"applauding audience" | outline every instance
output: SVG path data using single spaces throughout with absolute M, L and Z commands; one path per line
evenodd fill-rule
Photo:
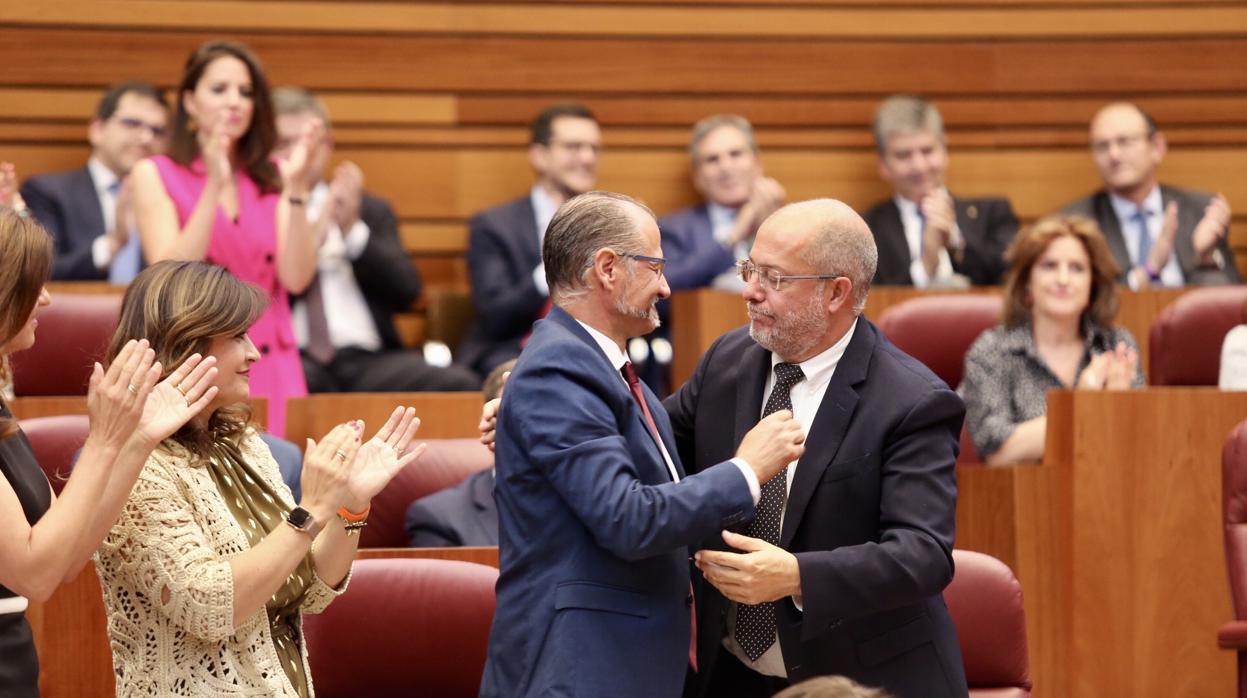
M 1102 235 L 1090 219 L 1074 216 L 1046 218 L 1019 234 L 1006 255 L 1011 265 L 1005 281 L 1003 325 L 982 334 L 967 352 L 963 382 L 958 389 L 966 404 L 966 424 L 980 457 L 994 465 L 1042 459 L 1046 428 L 1046 393 L 1050 388 L 1125 389 L 1144 385 L 1135 340 L 1126 329 L 1112 325 L 1118 309 L 1115 281 L 1118 271 Z

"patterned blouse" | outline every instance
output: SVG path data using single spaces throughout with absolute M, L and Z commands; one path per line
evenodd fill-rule
M 998 450 L 1021 422 L 1045 415 L 1047 390 L 1066 388 L 1041 357 L 1034 342 L 1031 324 L 1027 323 L 1012 328 L 999 326 L 981 334 L 966 354 L 964 376 L 958 391 L 966 404 L 966 426 L 980 457 L 984 459 Z M 1079 373 L 1089 364 L 1093 356 L 1111 350 L 1121 341 L 1137 351 L 1137 343 L 1127 329 L 1119 327 L 1106 328 L 1084 323 L 1083 330 L 1085 349 L 1078 368 Z M 1132 385 L 1138 387 L 1145 385 L 1141 364 Z
M 150 456 L 118 520 L 96 554 L 96 566 L 102 586 L 118 696 L 275 696 L 297 698 L 313 694 L 298 613 L 318 613 L 346 588 L 347 579 L 335 590 L 315 575 L 309 556 L 275 597 L 236 627 L 233 622 L 233 578 L 228 559 L 249 549 L 257 538 L 246 530 L 252 522 L 265 527 L 275 525 L 270 507 L 227 502 L 222 492 L 272 493 L 282 517 L 295 505 L 268 448 L 254 431 L 248 431 L 235 452 L 245 469 L 229 457 L 208 463 L 168 440 Z

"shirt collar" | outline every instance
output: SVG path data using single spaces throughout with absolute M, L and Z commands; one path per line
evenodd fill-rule
M 627 359 L 622 350 L 610 337 L 576 318 L 576 322 L 587 331 L 603 351 L 614 369 L 618 371 L 622 368 Z
M 1163 209 L 1163 204 L 1161 192 L 1157 184 L 1147 195 L 1140 206 L 1131 201 L 1112 192 L 1109 192 L 1110 203 L 1119 221 L 1129 221 L 1141 207 L 1149 216 L 1160 214 Z
M 98 194 L 111 193 L 110 188 L 121 179 L 114 173 L 94 155 L 89 158 L 87 164 L 87 168 L 95 188 Z
M 738 213 L 738 209 L 729 208 L 714 202 L 707 202 L 707 212 L 713 228 L 734 223 Z
M 836 367 L 846 351 L 849 343 L 859 322 L 855 319 L 850 328 L 834 345 L 798 364 L 805 376 L 805 385 L 811 389 L 815 388 L 829 381 Z M 784 361 L 772 351 L 772 372 L 776 365 Z

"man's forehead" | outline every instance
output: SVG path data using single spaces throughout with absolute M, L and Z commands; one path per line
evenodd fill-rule
M 131 114 L 135 112 L 150 112 L 145 116 L 158 117 L 162 119 L 167 118 L 167 108 L 160 102 L 148 96 L 135 92 L 126 92 L 117 103 L 116 113 L 122 113 Z
M 940 141 L 930 129 L 920 128 L 921 129 L 894 131 L 887 133 L 887 151 L 906 150 L 917 148 L 936 147 L 941 145 Z

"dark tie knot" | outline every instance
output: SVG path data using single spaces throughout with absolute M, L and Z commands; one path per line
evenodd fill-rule
M 777 386 L 783 386 L 786 388 L 790 388 L 805 378 L 804 372 L 799 365 L 784 363 L 777 363 L 774 368 Z

